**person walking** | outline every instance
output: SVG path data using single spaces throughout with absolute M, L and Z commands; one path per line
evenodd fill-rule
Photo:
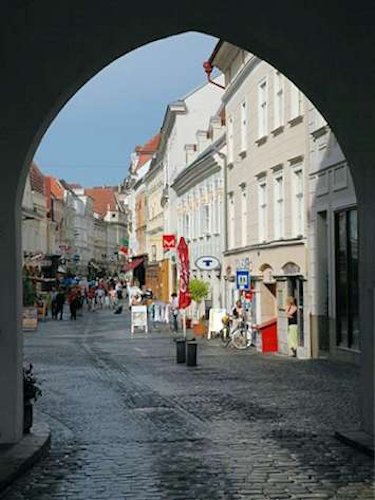
M 290 295 L 287 299 L 286 313 L 288 320 L 288 345 L 290 352 L 293 357 L 296 357 L 297 353 L 298 341 L 298 322 L 297 315 L 298 309 L 296 303 L 296 299 Z
M 73 288 L 70 292 L 68 297 L 68 301 L 70 309 L 70 319 L 72 320 L 76 320 L 77 318 L 77 299 L 78 299 L 77 295 L 77 291 Z
M 170 306 L 171 310 L 172 320 L 173 330 L 178 333 L 178 316 L 179 312 L 178 305 L 178 298 L 176 293 L 172 293 L 171 296 Z
M 59 315 L 60 316 L 59 319 L 62 320 L 63 318 L 63 312 L 65 300 L 65 295 L 62 289 L 59 289 L 59 290 L 56 296 L 56 308 L 55 310 L 56 314 L 56 318 L 57 320 Z
M 57 319 L 56 304 L 56 298 L 58 293 L 56 289 L 53 286 L 51 294 L 51 314 L 53 319 Z

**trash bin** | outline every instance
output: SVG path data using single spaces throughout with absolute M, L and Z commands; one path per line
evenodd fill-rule
M 188 342 L 187 343 L 187 366 L 196 366 L 197 364 L 197 342 L 195 341 L 190 341 Z
M 176 362 L 179 363 L 185 363 L 186 359 L 186 343 L 185 339 L 176 339 Z

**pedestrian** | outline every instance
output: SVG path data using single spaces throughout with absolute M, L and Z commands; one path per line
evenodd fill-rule
M 58 293 L 55 287 L 52 288 L 51 305 L 51 309 L 52 317 L 53 319 L 57 319 L 56 304 L 56 298 Z
M 70 319 L 72 320 L 76 320 L 77 318 L 77 312 L 78 300 L 77 291 L 73 288 L 70 292 L 68 297 L 68 301 L 70 309 Z
M 175 292 L 171 294 L 170 309 L 171 307 L 172 322 L 173 328 L 175 332 L 178 332 L 178 316 L 179 312 L 178 307 L 178 298 L 176 293 Z
M 122 298 L 122 285 L 120 281 L 118 281 L 115 286 L 116 293 L 118 301 L 119 300 L 123 299 Z
M 290 352 L 293 357 L 296 357 L 297 353 L 298 339 L 298 322 L 297 315 L 298 309 L 296 303 L 296 299 L 290 295 L 287 299 L 286 313 L 288 320 L 288 345 Z
M 63 312 L 65 300 L 65 296 L 64 291 L 60 288 L 56 296 L 56 318 L 57 320 L 59 315 L 59 319 L 62 320 L 63 318 Z

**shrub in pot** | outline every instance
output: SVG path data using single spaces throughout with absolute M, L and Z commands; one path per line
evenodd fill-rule
M 203 280 L 198 278 L 193 278 L 189 284 L 189 291 L 192 299 L 196 305 L 196 319 L 193 323 L 193 330 L 196 335 L 204 335 L 206 327 L 205 328 L 204 317 L 200 316 L 199 312 L 202 301 L 208 297 L 209 293 L 209 284 Z
M 37 384 L 37 380 L 33 372 L 33 367 L 31 363 L 29 365 L 23 368 L 23 398 L 24 408 L 23 433 L 29 433 L 33 423 L 33 404 L 42 394 L 41 390 Z

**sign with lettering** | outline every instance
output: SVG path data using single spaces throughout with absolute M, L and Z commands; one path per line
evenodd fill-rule
M 164 250 L 168 250 L 175 249 L 176 247 L 176 235 L 174 234 L 164 234 L 163 237 L 163 248 Z
M 144 329 L 146 333 L 148 333 L 147 308 L 147 306 L 143 305 L 133 305 L 131 308 L 131 334 L 133 335 L 135 328 Z
M 204 256 L 198 258 L 195 263 L 198 269 L 204 271 L 211 271 L 217 269 L 221 267 L 220 262 L 216 257 L 210 256 Z
M 236 274 L 236 288 L 239 290 L 249 290 L 250 288 L 250 274 L 248 270 L 241 269 L 237 269 Z

